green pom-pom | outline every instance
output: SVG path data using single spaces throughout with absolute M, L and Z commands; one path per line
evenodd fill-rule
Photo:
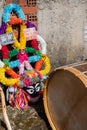
M 3 59 L 3 62 L 7 65 L 9 66 L 9 59 Z
M 19 51 L 16 49 L 14 49 L 10 51 L 9 53 L 9 57 L 11 60 L 12 57 L 17 55 Z
M 41 56 L 41 52 L 40 51 L 36 51 L 36 54 L 40 56 Z

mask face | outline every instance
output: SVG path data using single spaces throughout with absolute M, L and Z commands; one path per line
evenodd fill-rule
M 40 83 L 36 83 L 36 84 L 31 85 L 33 86 L 24 87 L 24 90 L 30 95 L 34 97 L 38 95 L 39 95 L 39 93 L 41 89 Z

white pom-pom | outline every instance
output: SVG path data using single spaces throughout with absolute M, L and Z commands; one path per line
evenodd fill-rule
M 4 63 L 0 60 L 0 67 L 4 68 L 2 67 L 4 67 Z
M 40 49 L 42 53 L 42 54 L 46 54 L 46 43 L 44 39 L 39 35 L 37 35 L 37 41 L 41 42 L 39 43 L 40 45 Z
M 0 43 L 0 51 L 2 47 L 2 46 Z

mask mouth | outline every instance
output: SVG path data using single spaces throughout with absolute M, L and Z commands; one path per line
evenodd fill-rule
M 36 97 L 40 94 L 39 93 L 35 93 L 30 95 L 32 97 Z

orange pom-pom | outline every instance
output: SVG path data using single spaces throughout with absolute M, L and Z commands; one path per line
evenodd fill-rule
M 10 19 L 10 23 L 13 25 L 19 24 L 22 23 L 22 19 L 20 18 L 15 17 L 11 17 Z
M 35 70 L 39 71 L 41 69 L 43 62 L 43 60 L 40 60 L 36 62 L 35 66 Z
M 10 68 L 6 70 L 7 75 L 8 74 L 13 78 L 18 78 L 18 74 L 14 71 L 12 70 L 14 69 Z

